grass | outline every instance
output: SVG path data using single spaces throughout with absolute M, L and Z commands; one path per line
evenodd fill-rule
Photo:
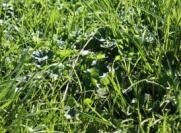
M 84 132 L 88 133 L 93 132 L 121 132 L 162 133 L 181 132 L 181 53 L 181 14 L 181 5 L 179 0 L 155 0 L 151 1 L 137 0 L 100 0 L 7 0 L 0 0 L 0 132 L 5 133 L 11 132 L 14 133 L 45 132 L 49 133 L 64 132 Z

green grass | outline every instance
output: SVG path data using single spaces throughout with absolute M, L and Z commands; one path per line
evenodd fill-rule
M 0 0 L 0 132 L 5 133 L 11 132 L 14 133 L 44 132 L 48 133 L 69 132 L 84 132 L 88 133 L 105 132 L 161 133 L 172 133 L 181 132 L 181 26 L 181 3 L 177 0 L 154 0 L 152 1 L 138 0 L 36 0 Z

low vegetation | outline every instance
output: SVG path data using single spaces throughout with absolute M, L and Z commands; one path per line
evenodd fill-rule
M 181 132 L 181 26 L 181 2 L 177 0 L 70 0 L 0 0 L 0 132 L 5 133 L 16 133 L 43 132 L 48 133 L 71 132 L 75 133 L 84 132 L 88 133 L 105 132 L 109 132 L 120 133 L 124 132 L 139 133 L 172 133 Z

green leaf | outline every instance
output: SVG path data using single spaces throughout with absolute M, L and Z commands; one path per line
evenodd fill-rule
M 104 59 L 105 58 L 105 54 L 101 53 L 99 53 L 98 55 L 97 53 L 96 59 L 99 60 Z

